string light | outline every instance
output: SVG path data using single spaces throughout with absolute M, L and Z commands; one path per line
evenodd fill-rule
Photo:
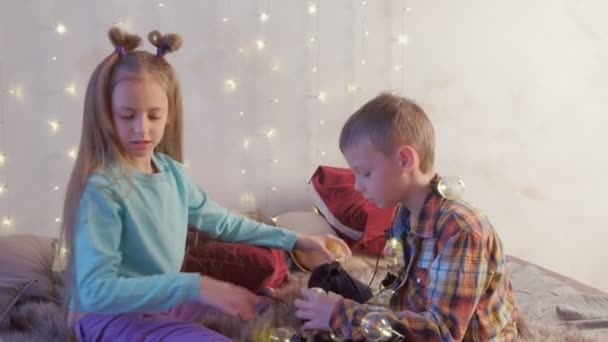
M 69 84 L 65 89 L 66 93 L 73 96 L 76 95 L 76 88 L 75 84 L 71 83 L 73 84 Z
M 0 166 L 4 165 L 7 159 L 7 155 L 4 153 L 0 153 Z
M 67 31 L 67 27 L 63 24 L 58 22 L 55 28 L 56 32 L 60 35 L 62 35 L 66 33 Z
M 54 132 L 54 133 L 58 131 L 62 124 L 58 121 L 52 120 L 53 121 L 49 121 L 48 123 L 52 132 Z
M 243 143 L 243 148 L 246 150 L 248 150 L 250 146 L 250 141 L 247 139 L 245 139 Z
M 398 40 L 398 44 L 403 45 L 407 45 L 408 41 L 408 39 L 407 35 L 403 34 L 400 34 L 397 39 Z
M 72 148 L 68 153 L 68 155 L 70 158 L 75 160 L 77 156 L 77 150 L 76 148 Z
M 239 114 L 240 116 L 244 116 L 245 114 L 245 112 L 244 111 L 240 111 Z
M 269 16 L 268 13 L 264 12 L 262 12 L 259 17 L 259 20 L 262 22 L 267 22 L 269 20 Z
M 233 79 L 228 79 L 224 81 L 224 84 L 226 91 L 231 92 L 235 91 L 237 87 L 237 84 L 235 80 Z
M 346 88 L 347 92 L 352 93 L 358 90 L 358 87 L 354 84 L 350 83 L 346 85 Z
M 164 3 L 160 2 L 158 3 L 158 7 L 164 7 Z
M 280 64 L 278 63 L 274 63 L 271 70 L 275 72 L 279 71 L 280 69 Z
M 222 17 L 222 22 L 225 23 L 226 23 L 230 20 L 229 19 L 224 17 L 223 19 Z
M 259 50 L 257 51 L 261 51 L 265 48 L 265 44 L 264 40 L 259 39 L 255 42 L 256 44 L 256 48 Z
M 278 104 L 280 102 L 278 98 L 275 98 L 275 100 L 274 98 L 272 102 L 276 104 Z
M 0 185 L 0 195 L 1 195 L 6 192 L 8 188 L 7 185 Z
M 270 141 L 275 135 L 276 133 L 276 130 L 274 129 L 269 129 L 267 132 L 267 136 Z
M 55 61 L 57 60 L 57 57 L 56 56 L 52 56 L 52 60 Z
M 314 67 L 310 70 L 314 73 L 316 73 L 318 69 L 316 66 Z
M 323 91 L 319 91 L 318 96 L 317 94 L 317 99 L 322 102 L 326 102 L 327 97 L 327 93 Z
M 241 174 L 246 174 L 246 170 L 244 169 L 242 169 L 241 172 Z
M 4 219 L 3 217 L 2 224 L 5 226 L 9 226 L 9 228 L 12 224 L 12 219 L 9 217 L 5 217 Z
M 54 186 L 53 189 L 55 191 L 57 191 L 61 188 L 58 186 Z
M 312 15 L 312 14 L 316 14 L 317 12 L 317 8 L 316 4 L 310 4 L 308 8 L 308 13 Z
M 57 223 L 61 222 L 61 218 L 55 218 L 55 222 Z

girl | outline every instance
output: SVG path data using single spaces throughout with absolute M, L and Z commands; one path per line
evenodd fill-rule
M 257 297 L 246 289 L 205 276 L 178 272 L 183 259 L 188 223 L 214 238 L 288 250 L 296 249 L 321 251 L 331 260 L 332 256 L 325 246 L 330 239 L 335 239 L 350 253 L 343 241 L 331 236 L 308 236 L 254 222 L 231 214 L 211 201 L 206 194 L 192 183 L 178 162 L 182 162 L 182 102 L 179 84 L 175 72 L 163 56 L 180 48 L 182 39 L 176 35 L 162 35 L 156 31 L 149 34 L 149 40 L 158 49 L 156 54 L 136 50 L 142 39 L 113 28 L 108 33 L 115 50 L 98 65 L 91 76 L 86 93 L 81 140 L 78 155 L 68 186 L 64 211 L 65 224 L 63 234 L 70 249 L 68 273 L 71 281 L 70 313 L 80 312 L 74 328 L 78 340 L 164 340 L 227 340 L 221 336 L 195 323 L 205 310 L 216 309 L 247 319 L 253 318 Z

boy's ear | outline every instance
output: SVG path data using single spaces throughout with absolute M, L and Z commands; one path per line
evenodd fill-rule
M 401 168 L 403 172 L 409 172 L 413 171 L 415 167 L 416 153 L 412 147 L 408 145 L 400 145 L 397 151 L 397 155 L 398 163 Z

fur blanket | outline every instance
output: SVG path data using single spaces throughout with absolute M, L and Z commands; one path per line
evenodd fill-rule
M 298 274 L 291 277 L 285 286 L 277 290 L 276 296 L 283 300 L 273 302 L 270 307 L 252 321 L 246 322 L 221 314 L 216 314 L 203 317 L 201 324 L 229 337 L 235 341 L 269 341 L 268 334 L 271 330 L 279 327 L 288 328 L 304 337 L 307 342 L 330 340 L 323 336 L 315 336 L 311 333 L 302 331 L 303 322 L 294 317 L 295 310 L 292 304 L 294 300 L 300 296 L 300 288 L 307 286 L 308 276 L 304 274 Z M 607 340 L 607 336 L 600 332 L 579 330 L 575 327 L 570 327 L 554 325 L 548 325 L 541 322 L 532 320 L 526 316 L 525 321 L 528 330 L 525 337 L 520 334 L 519 341 L 543 341 L 566 342 L 598 342 Z M 356 270 L 348 272 L 367 283 L 371 278 L 371 270 Z M 376 287 L 384 274 L 381 269 L 373 283 Z

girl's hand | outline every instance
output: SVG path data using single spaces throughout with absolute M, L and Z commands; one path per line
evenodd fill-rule
M 252 320 L 255 316 L 255 312 L 254 307 L 260 299 L 260 298 L 245 288 L 221 281 L 205 276 L 201 276 L 200 280 L 199 301 L 204 304 L 218 309 L 232 316 L 239 317 L 246 320 Z
M 343 297 L 331 292 L 327 294 L 321 294 L 311 289 L 302 289 L 301 292 L 305 299 L 297 299 L 294 301 L 294 305 L 297 310 L 294 316 L 307 321 L 303 327 L 306 330 L 311 330 L 330 331 L 330 318 L 335 306 Z
M 335 236 L 329 234 L 321 235 L 309 235 L 303 234 L 298 237 L 293 250 L 308 251 L 317 251 L 322 253 L 326 257 L 328 261 L 333 261 L 338 257 L 338 259 L 342 258 L 347 259 L 352 256 L 352 252 L 346 243 L 341 239 Z M 340 253 L 340 257 L 336 255 Z

